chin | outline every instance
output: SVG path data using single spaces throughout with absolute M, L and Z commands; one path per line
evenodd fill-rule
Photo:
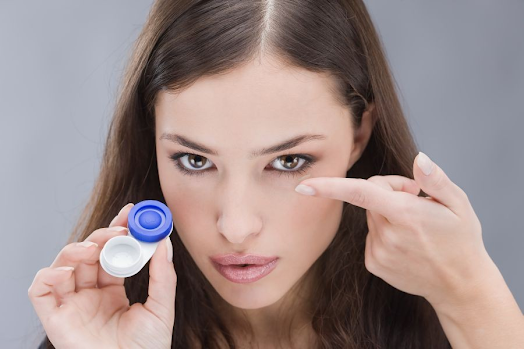
M 285 286 L 271 278 L 267 277 L 249 284 L 245 283 L 243 284 L 231 282 L 220 275 L 213 275 L 211 278 L 207 277 L 212 286 L 224 301 L 235 307 L 243 309 L 257 309 L 269 306 L 277 302 L 285 295 L 288 290 Z
M 222 285 L 216 288 L 216 290 L 222 298 L 232 306 L 243 309 L 257 309 L 269 306 L 279 301 L 283 297 L 286 292 L 274 284 L 267 283 L 266 285 L 262 286 L 263 285 L 258 286 L 254 284 L 249 287 L 245 287 L 245 285 Z

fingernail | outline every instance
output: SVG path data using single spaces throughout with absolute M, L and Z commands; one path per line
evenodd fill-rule
M 108 228 L 109 230 L 119 232 L 121 231 L 128 230 L 126 227 L 119 226 L 115 226 L 115 227 Z
M 77 246 L 81 246 L 87 248 L 94 245 L 97 246 L 99 245 L 94 242 L 90 241 L 88 241 L 87 240 L 82 242 L 77 243 Z
M 118 217 L 118 215 L 114 217 L 110 223 L 109 226 L 113 225 L 114 223 Z
M 169 236 L 168 236 L 165 241 L 167 250 L 167 258 L 169 262 L 172 262 L 173 254 L 173 249 L 171 241 Z
M 55 270 L 68 271 L 74 270 L 74 267 L 66 266 L 62 266 L 64 267 L 59 267 L 55 268 Z
M 113 225 L 116 220 L 119 216 L 124 210 L 127 207 L 131 205 L 133 205 L 133 203 L 129 203 L 127 204 L 123 207 L 121 209 L 118 213 L 112 220 L 109 225 L 109 226 Z
M 419 152 L 419 156 L 417 158 L 417 164 L 422 171 L 426 176 L 430 174 L 431 174 L 432 170 L 433 170 L 434 164 L 428 156 L 422 152 Z
M 121 209 L 117 215 L 117 216 L 121 214 L 124 210 L 126 208 L 131 205 L 133 205 L 133 203 L 129 203 L 127 204 Z
M 296 192 L 306 195 L 315 195 L 316 192 L 314 188 L 301 184 L 299 184 L 295 189 Z

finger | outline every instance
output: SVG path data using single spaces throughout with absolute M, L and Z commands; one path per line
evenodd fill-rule
M 376 211 L 386 217 L 390 218 L 394 217 L 401 208 L 398 203 L 400 198 L 399 194 L 407 194 L 402 192 L 398 192 L 385 189 L 379 185 L 365 179 L 359 178 L 323 177 L 316 177 L 304 180 L 300 184 L 306 185 L 312 187 L 315 191 L 315 196 L 326 197 L 344 201 L 368 210 Z M 405 198 L 401 198 L 402 203 Z
M 91 278 L 82 267 L 87 264 L 97 263 L 99 251 L 98 246 L 95 242 L 86 241 L 82 242 L 78 242 L 69 244 L 62 249 L 51 265 L 52 268 L 64 266 L 73 266 L 79 276 L 78 280 L 73 273 L 71 278 L 72 284 L 71 289 L 69 282 L 66 287 L 63 291 L 60 286 L 58 288 L 58 293 L 66 294 L 71 291 L 76 291 L 89 286 L 84 284 L 88 284 L 89 283 L 83 280 Z M 79 282 L 79 286 L 75 286 L 75 282 Z
M 53 289 L 59 308 L 62 304 L 66 303 L 67 299 L 70 295 L 75 294 L 75 275 L 76 269 L 73 269 L 71 273 L 66 274 L 70 276 L 65 276 L 62 282 L 56 283 Z M 57 267 L 60 268 L 65 268 L 63 267 Z
M 376 175 L 366 179 L 378 185 L 379 185 L 385 189 L 395 191 L 400 191 L 410 193 L 414 195 L 418 196 L 420 192 L 420 188 L 418 184 L 415 180 L 403 176 L 395 175 L 390 175 L 384 176 L 380 175 Z
M 118 226 L 128 227 L 128 221 L 127 219 L 129 211 L 131 210 L 134 205 L 133 203 L 129 203 L 125 205 L 113 219 L 109 225 L 109 227 Z
M 119 286 L 123 286 L 125 278 L 116 277 L 109 274 L 105 271 L 98 262 L 97 282 L 98 288 L 101 288 L 114 285 Z M 110 224 L 110 229 L 117 229 L 120 227 L 124 227 L 126 228 L 121 235 L 128 235 L 129 231 L 127 230 L 128 224 L 128 216 L 130 212 L 134 205 L 133 203 L 129 203 L 124 206 Z M 108 239 L 99 247 L 102 249 Z
M 56 285 L 61 283 L 68 279 L 73 272 L 73 269 L 66 270 L 47 267 L 38 271 L 31 285 L 28 290 L 28 296 L 33 305 L 38 317 L 43 320 L 55 313 L 58 309 L 59 305 L 53 289 Z
M 168 250 L 172 251 L 172 244 L 169 236 L 158 244 L 157 248 L 151 259 L 149 267 L 149 273 L 150 277 L 149 282 L 148 297 L 143 306 L 160 318 L 168 328 L 172 328 L 174 323 L 175 309 L 175 302 L 177 278 L 175 271 L 173 262 L 168 259 Z
M 50 266 L 52 268 L 63 266 L 72 266 L 76 268 L 80 263 L 89 258 L 91 258 L 91 256 L 96 249 L 97 245 L 91 242 L 75 242 L 67 245 L 59 252 L 55 259 Z
M 75 290 L 78 291 L 85 288 L 94 288 L 97 283 L 97 277 L 99 270 L 99 257 L 101 249 L 110 238 L 120 235 L 127 235 L 127 229 L 123 227 L 115 227 L 111 228 L 101 228 L 96 230 L 82 242 L 71 243 L 64 247 L 57 256 L 51 265 L 51 269 L 62 266 L 73 266 L 75 269 Z
M 447 207 L 456 214 L 459 215 L 469 210 L 470 204 L 466 194 L 461 188 L 451 181 L 441 168 L 429 159 L 426 154 L 421 152 L 414 158 L 413 171 L 415 180 L 424 192 L 443 205 Z

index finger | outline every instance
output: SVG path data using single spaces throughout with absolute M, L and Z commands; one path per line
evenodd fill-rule
M 406 194 L 415 197 L 411 194 L 384 189 L 381 186 L 362 178 L 321 177 L 316 177 L 302 181 L 301 184 L 307 185 L 313 187 L 316 192 L 315 196 L 326 197 L 344 201 L 349 203 L 378 213 L 393 221 L 401 208 L 399 203 L 405 199 L 399 200 L 399 194 Z
M 114 217 L 112 221 L 110 222 L 109 227 L 120 226 L 127 227 L 128 223 L 128 214 L 134 205 L 133 203 L 129 203 L 122 207 L 118 214 Z
M 112 285 L 123 286 L 126 279 L 113 276 L 107 273 L 98 262 L 97 284 L 98 288 L 101 288 Z M 128 227 L 128 216 L 130 212 L 134 205 L 133 203 L 129 203 L 124 206 L 110 224 L 109 227 L 113 229 L 120 227 Z M 126 233 L 123 235 L 127 235 L 128 231 L 126 229 Z M 104 247 L 101 245 L 101 249 Z

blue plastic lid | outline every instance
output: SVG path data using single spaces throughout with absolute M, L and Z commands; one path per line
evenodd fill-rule
M 156 242 L 161 240 L 171 233 L 172 225 L 172 215 L 168 207 L 164 203 L 154 200 L 144 200 L 133 206 L 128 215 L 128 227 L 131 234 L 138 240 L 146 242 Z

